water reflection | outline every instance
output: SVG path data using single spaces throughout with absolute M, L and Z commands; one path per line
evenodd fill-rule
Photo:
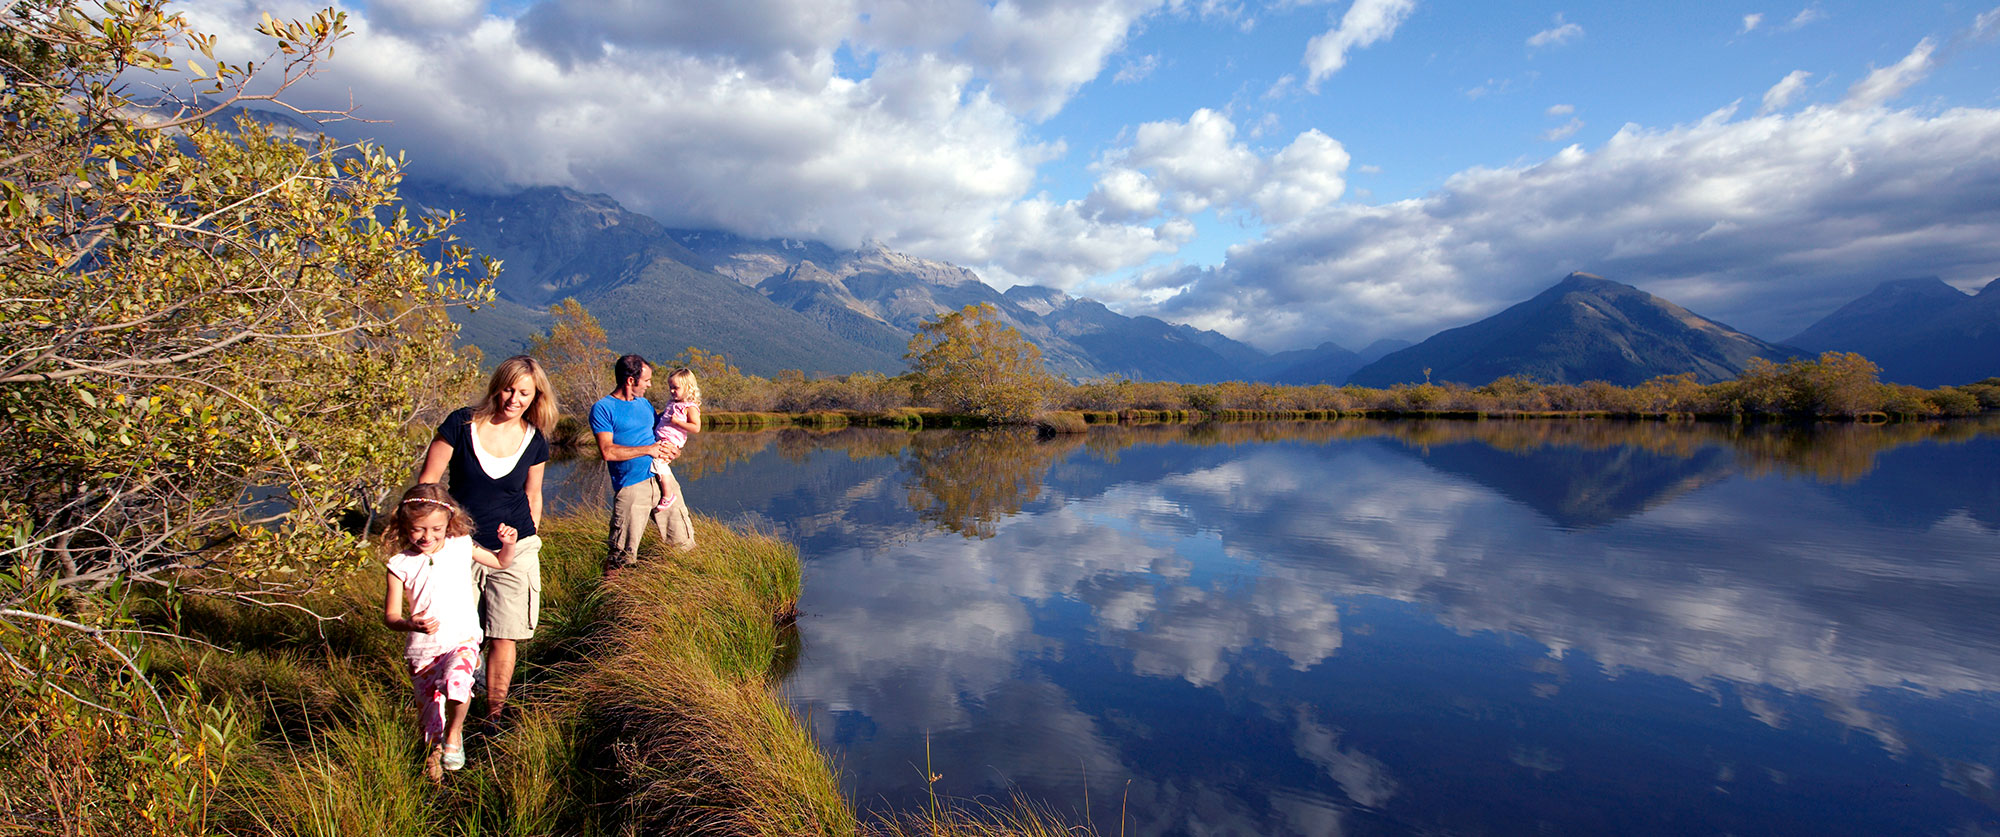
M 1018 435 L 871 431 L 704 434 L 690 451 L 717 444 L 688 491 L 697 510 L 750 519 L 800 542 L 809 561 L 803 655 L 786 684 L 864 802 L 920 800 L 925 742 L 948 793 L 998 793 L 1018 788 L 1089 813 L 1108 832 L 1124 811 L 1126 833 L 1926 833 L 1994 831 L 2000 725 L 2000 435 L 1994 423 L 1798 428 L 1537 421 L 1180 426 L 1104 429 L 1050 443 Z
M 1040 496 L 1043 476 L 1054 461 L 1082 442 L 1073 435 L 1044 442 L 1027 429 L 1004 429 L 957 433 L 920 433 L 911 437 L 902 452 L 908 506 L 943 530 L 971 537 L 991 538 L 997 521 L 1020 512 L 1026 504 Z

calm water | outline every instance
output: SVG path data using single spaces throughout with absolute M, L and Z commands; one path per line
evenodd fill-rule
M 1123 834 L 2000 834 L 2000 423 L 1786 430 L 1544 421 L 1187 426 L 1101 429 L 1051 442 L 1016 433 L 858 431 L 701 435 L 679 469 L 696 511 L 755 523 L 799 544 L 807 565 L 801 653 L 783 684 L 865 807 L 920 807 L 930 771 L 941 794 L 1002 800 L 1013 790 Z M 602 503 L 600 465 L 557 473 L 560 496 Z

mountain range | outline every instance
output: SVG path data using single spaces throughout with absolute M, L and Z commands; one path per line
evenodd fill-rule
M 532 187 L 488 195 L 412 178 L 399 189 L 405 204 L 421 212 L 456 210 L 462 218 L 452 234 L 477 253 L 504 260 L 494 303 L 456 312 L 462 339 L 494 358 L 520 352 L 549 323 L 548 305 L 569 296 L 583 302 L 604 327 L 614 349 L 665 361 L 693 345 L 722 353 L 743 370 L 764 376 L 792 368 L 810 373 L 901 372 L 908 339 L 925 319 L 972 304 L 992 304 L 1006 322 L 1039 347 L 1050 370 L 1073 380 L 1117 376 L 1196 383 L 1227 380 L 1380 386 L 1435 380 L 1479 385 L 1508 374 L 1557 384 L 1599 380 L 1629 385 L 1660 375 L 1691 372 L 1704 383 L 1735 377 L 1753 357 L 1778 361 L 1826 351 L 1856 351 L 1878 364 L 1884 381 L 1933 387 L 2000 376 L 2000 278 L 1969 295 L 1934 277 L 1887 281 L 1780 344 L 1770 344 L 1635 288 L 1586 273 L 1573 273 L 1545 291 L 1484 320 L 1440 332 L 1418 344 L 1382 339 L 1357 352 L 1330 341 L 1313 348 L 1270 354 L 1213 331 L 1118 314 L 1099 302 L 1030 284 L 997 291 L 967 268 L 898 253 L 873 243 L 848 251 L 810 240 L 747 238 L 715 230 L 669 229 L 607 197 L 556 187 Z M 286 114 L 230 106 L 209 119 L 228 129 L 242 116 L 305 138 L 318 131 Z M 174 102 L 139 103 L 162 114 L 179 112 Z
M 1428 380 L 1479 385 L 1509 374 L 1547 383 L 1580 384 L 1594 379 L 1628 387 L 1659 375 L 1693 372 L 1698 381 L 1705 383 L 1733 379 L 1753 357 L 1782 361 L 1802 354 L 1798 350 L 1768 343 L 1633 287 L 1579 271 L 1539 294 L 1481 321 L 1444 331 L 1355 371 L 1348 382 L 1374 388 Z
M 1097 301 L 1030 284 L 995 290 L 967 268 L 899 253 L 872 242 L 851 250 L 797 239 L 755 239 L 715 230 L 669 228 L 604 196 L 542 186 L 485 196 L 431 182 L 409 181 L 401 189 L 406 203 L 422 211 L 456 210 L 464 219 L 452 232 L 473 251 L 504 260 L 495 302 L 459 316 L 462 338 L 495 357 L 522 351 L 530 335 L 547 329 L 549 304 L 574 296 L 599 319 L 614 349 L 665 362 L 690 346 L 721 352 L 746 372 L 768 376 L 787 368 L 814 374 L 901 373 L 907 341 L 923 321 L 972 304 L 991 304 L 1003 320 L 1039 347 L 1050 370 L 1075 381 L 1110 376 L 1195 383 L 1231 380 L 1382 387 L 1428 380 L 1479 385 L 1508 374 L 1551 383 L 1609 382 L 1629 386 L 1660 375 L 1691 372 L 1703 383 L 1733 378 L 1753 357 L 1780 361 L 1828 350 L 1857 351 L 1880 364 L 1885 380 L 1931 386 L 2000 375 L 2000 280 L 1969 296 L 1935 278 L 1889 281 L 1781 344 L 1766 342 L 1623 283 L 1575 272 L 1536 296 L 1480 321 L 1438 333 L 1418 344 L 1381 340 L 1357 352 L 1335 343 L 1272 354 L 1211 331 L 1118 313 Z
M 2000 278 L 1987 283 L 1976 295 L 1967 295 L 1934 276 L 1885 282 L 1866 295 L 1848 303 L 1785 342 L 1812 351 L 1847 351 L 1861 354 L 1881 366 L 1883 380 L 1926 387 L 1967 383 L 2000 374 Z
M 467 248 L 504 261 L 493 303 L 459 316 L 462 338 L 495 357 L 522 351 L 530 335 L 546 329 L 550 303 L 574 296 L 598 318 L 615 350 L 667 360 L 691 345 L 722 352 L 744 371 L 768 376 L 782 369 L 838 374 L 869 370 L 897 375 L 910 337 L 924 320 L 974 304 L 991 304 L 1003 320 L 1039 347 L 1050 370 L 1072 380 L 1105 377 L 1193 382 L 1251 379 L 1287 383 L 1341 383 L 1350 371 L 1405 344 L 1383 340 L 1358 353 L 1335 344 L 1272 355 L 1212 331 L 1116 313 L 1100 302 L 1028 284 L 997 291 L 965 267 L 908 256 L 871 243 L 850 251 L 811 241 L 748 238 L 716 230 L 670 229 L 605 197 L 556 187 L 537 187 L 487 196 L 430 182 L 410 181 L 401 189 L 405 202 L 423 212 L 456 211 L 464 218 L 452 231 Z

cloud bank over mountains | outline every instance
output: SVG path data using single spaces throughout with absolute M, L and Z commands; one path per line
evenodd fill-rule
M 1755 334 L 1789 333 L 1884 278 L 1934 273 L 1967 288 L 2000 268 L 2000 109 L 1897 104 L 1965 45 L 1994 35 L 1984 16 L 1970 31 L 1924 40 L 1893 65 L 1804 69 L 1772 80 L 1755 117 L 1730 104 L 1694 124 L 1626 127 L 1597 148 L 1574 144 L 1545 159 L 1466 168 L 1423 197 L 1373 204 L 1348 194 L 1352 156 L 1339 124 L 1294 125 L 1280 132 L 1245 97 L 1128 122 L 1109 144 L 1081 149 L 1046 128 L 1093 85 L 1155 80 L 1176 56 L 1128 54 L 1146 27 L 1193 23 L 1242 32 L 1299 1 L 1266 7 L 1201 0 L 835 0 L 704 0 L 660 5 L 629 0 L 541 0 L 508 12 L 471 0 L 379 0 L 348 12 L 354 34 L 295 98 L 313 106 L 360 105 L 359 115 L 387 123 L 333 126 L 336 133 L 407 149 L 419 172 L 486 189 L 545 184 L 604 193 L 667 224 L 855 245 L 865 240 L 974 268 L 992 284 L 1041 283 L 1097 297 L 1124 310 L 1217 329 L 1270 350 L 1423 335 L 1491 313 L 1578 268 L 1629 282 Z M 1293 65 L 1309 82 L 1276 84 L 1284 96 L 1324 95 L 1422 15 L 1416 0 L 1361 0 L 1330 8 L 1321 34 L 1300 33 Z M 263 47 L 249 30 L 259 16 L 304 17 L 312 1 L 192 0 L 188 15 L 237 59 Z M 1590 21 L 1538 19 L 1512 38 L 1571 47 Z M 1221 263 L 1198 264 L 1191 243 L 1235 231 Z M 1791 107 L 1844 74 L 1853 79 L 1842 101 Z M 1080 188 L 1051 192 L 1060 171 L 1084 172 Z
M 1231 249 L 1223 266 L 1185 268 L 1150 278 L 1149 285 L 1177 289 L 1176 295 L 1137 310 L 1279 346 L 1300 344 L 1333 328 L 1355 346 L 1380 336 L 1419 333 L 1474 320 L 1529 296 L 1570 270 L 1585 270 L 1636 285 L 1753 334 L 1787 335 L 1886 278 L 1934 273 L 1967 285 L 2000 269 L 2000 109 L 1955 109 L 1934 115 L 1848 103 L 1739 119 L 1734 105 L 1689 125 L 1656 130 L 1628 124 L 1596 151 L 1573 145 L 1542 161 L 1460 172 L 1431 196 L 1381 205 L 1335 204 Z

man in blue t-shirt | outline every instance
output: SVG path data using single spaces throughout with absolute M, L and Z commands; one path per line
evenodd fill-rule
M 617 389 L 591 406 L 590 424 L 612 480 L 613 495 L 606 567 L 609 571 L 634 564 L 644 533 L 644 521 L 648 515 L 670 547 L 681 551 L 695 546 L 692 523 L 685 498 L 663 511 L 656 508 L 662 496 L 659 482 L 652 477 L 652 457 L 661 455 L 670 461 L 680 453 L 678 447 L 666 442 L 656 442 L 654 434 L 655 412 L 645 397 L 653 376 L 651 366 L 638 354 L 620 357 L 613 366 Z

